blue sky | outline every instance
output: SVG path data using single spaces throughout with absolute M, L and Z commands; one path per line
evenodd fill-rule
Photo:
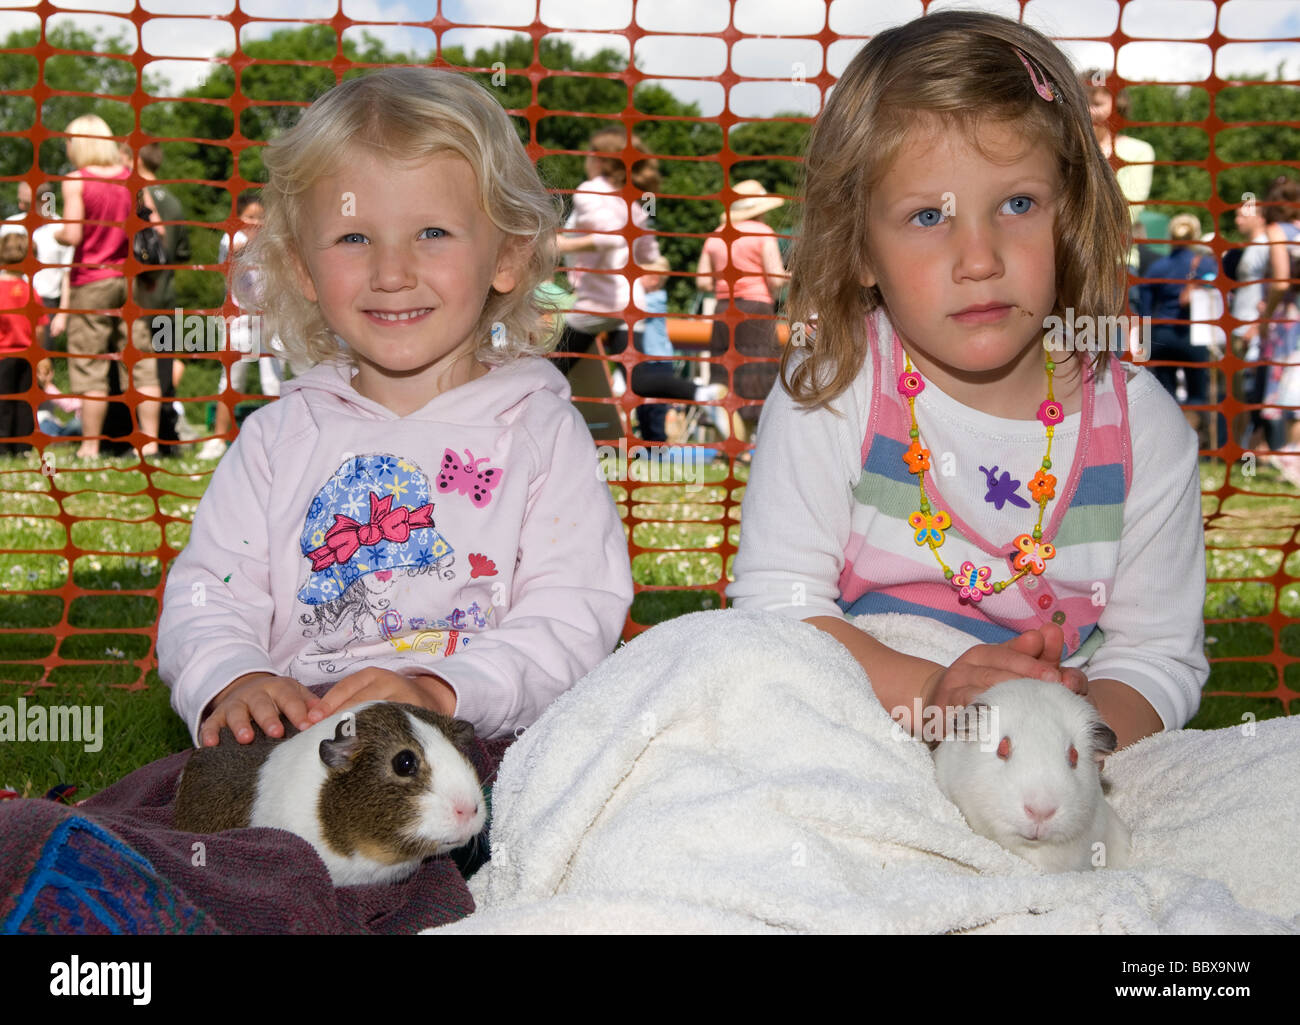
M 921 14 L 921 0 L 734 0 L 734 23 L 743 36 L 729 52 L 720 39 L 694 36 L 724 29 L 730 8 L 725 0 L 442 0 L 442 15 L 458 25 L 443 32 L 443 45 L 461 45 L 470 51 L 510 34 L 509 26 L 529 24 L 535 17 L 583 51 L 611 46 L 630 53 L 621 30 L 633 23 L 652 34 L 637 43 L 636 63 L 679 96 L 698 103 L 704 117 L 718 114 L 724 101 L 723 89 L 712 78 L 730 64 L 746 81 L 732 88 L 731 106 L 740 116 L 761 117 L 783 109 L 815 114 L 820 101 L 817 90 L 799 79 L 819 74 L 824 63 L 837 75 L 868 35 Z M 1214 71 L 1221 75 L 1263 71 L 1270 75 L 1284 61 L 1288 78 L 1300 78 L 1300 43 L 1280 40 L 1300 36 L 1300 0 L 1231 0 L 1219 7 L 1207 0 L 1031 0 L 1026 9 L 1026 21 L 1057 39 L 1077 66 L 1116 69 L 1129 80 L 1198 81 Z M 236 0 L 54 0 L 54 8 L 68 8 L 51 19 L 135 37 L 134 26 L 120 15 L 138 6 L 153 17 L 144 24 L 140 44 L 157 59 L 149 68 L 182 89 L 201 80 L 211 67 L 206 59 L 235 45 L 235 33 L 228 20 Z M 428 56 L 438 43 L 433 32 L 424 26 L 437 10 L 437 0 L 241 0 L 240 10 L 259 21 L 244 27 L 245 38 L 263 36 L 280 27 L 341 12 L 390 47 Z M 33 0 L 0 0 L 0 33 L 37 24 Z M 939 0 L 931 8 L 962 7 L 1017 16 L 1016 0 Z M 1122 20 L 1123 31 L 1136 38 L 1116 54 L 1110 44 L 1089 38 L 1109 35 Z M 1221 48 L 1216 66 L 1206 39 L 1215 26 L 1217 13 L 1219 30 L 1234 40 Z M 842 38 L 825 51 L 813 40 L 792 38 L 818 32 L 827 25 Z

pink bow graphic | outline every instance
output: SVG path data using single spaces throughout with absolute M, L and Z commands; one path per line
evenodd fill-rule
M 306 553 L 312 561 L 313 571 L 320 571 L 336 563 L 341 564 L 348 562 L 361 546 L 373 546 L 385 540 L 401 543 L 409 539 L 411 528 L 432 527 L 432 505 L 428 504 L 413 510 L 403 507 L 392 509 L 393 495 L 380 499 L 376 493 L 370 492 L 371 515 L 369 523 L 363 524 L 341 514 L 335 514 L 335 523 L 325 535 L 326 545 Z

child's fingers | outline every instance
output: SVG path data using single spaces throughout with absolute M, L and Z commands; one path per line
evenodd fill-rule
M 201 725 L 199 740 L 201 746 L 206 747 L 216 746 L 219 742 L 220 730 L 223 725 L 227 725 L 226 715 L 222 706 L 218 706 Z
M 1018 635 L 1000 646 L 1010 649 L 1037 659 L 1047 650 L 1043 635 L 1037 628 Z
M 248 703 L 249 711 L 265 735 L 272 738 L 281 738 L 284 734 L 280 705 L 271 693 L 263 691 L 251 696 Z M 249 742 L 253 739 L 250 725 Z
M 306 729 L 312 724 L 309 715 L 309 709 L 317 700 L 312 693 L 299 685 L 294 689 L 285 688 L 288 692 L 279 699 L 279 707 L 284 717 L 301 729 Z M 310 705 L 308 699 L 312 699 Z
M 254 734 L 251 723 L 248 703 L 237 699 L 224 703 L 225 715 L 225 724 L 231 731 L 238 743 L 244 744 L 251 743 L 254 738 Z M 218 715 L 214 711 L 214 718 Z
M 969 664 L 981 670 L 980 681 L 986 681 L 983 686 L 990 686 L 1003 680 L 1024 677 L 1058 683 L 1062 680 L 1055 663 L 1023 652 L 1013 647 L 1018 638 L 1008 644 L 979 646 L 967 653 L 971 658 Z
M 1064 632 L 1058 624 L 1048 622 L 1038 627 L 1037 631 L 1042 638 L 1042 657 L 1046 660 L 1059 663 L 1060 657 L 1064 644 Z
M 345 677 L 337 682 L 314 707 L 310 708 L 307 714 L 308 720 L 313 723 L 318 722 L 351 703 L 355 695 L 366 687 L 368 678 L 363 670 Z

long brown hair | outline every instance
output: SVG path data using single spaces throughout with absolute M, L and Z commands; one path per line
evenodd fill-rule
M 1007 123 L 1055 153 L 1063 184 L 1055 223 L 1057 315 L 1115 316 L 1124 313 L 1126 292 L 1125 263 L 1131 231 L 1127 204 L 1093 134 L 1086 96 L 1064 54 L 1043 34 L 1007 18 L 975 12 L 944 11 L 877 34 L 849 64 L 810 133 L 804 171 L 802 228 L 790 258 L 789 321 L 803 327 L 800 346 L 786 346 L 781 365 L 782 383 L 798 404 L 822 407 L 849 387 L 868 354 L 863 320 L 884 304 L 878 289 L 859 283 L 867 258 L 870 227 L 866 215 L 874 187 L 883 178 L 920 113 L 928 113 L 972 134 L 982 122 Z M 1021 51 L 1051 83 L 1056 100 L 1045 102 L 1015 50 Z M 793 362 L 802 350 L 810 358 Z

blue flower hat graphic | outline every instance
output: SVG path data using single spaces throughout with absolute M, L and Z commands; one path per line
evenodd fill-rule
M 412 462 L 390 454 L 373 454 L 351 457 L 338 468 L 311 503 L 300 542 L 302 553 L 312 563 L 310 576 L 297 597 L 307 605 L 318 605 L 337 600 L 352 584 L 368 573 L 410 567 L 440 567 L 451 560 L 454 549 L 434 526 L 429 479 Z

